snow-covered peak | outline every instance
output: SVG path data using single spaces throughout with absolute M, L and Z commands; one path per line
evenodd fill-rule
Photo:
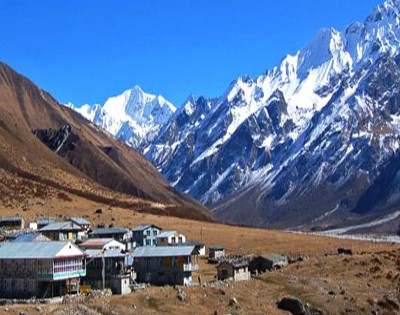
M 78 108 L 73 108 L 86 118 L 96 124 L 100 126 L 124 142 L 131 146 L 138 147 L 143 143 L 151 140 L 176 110 L 175 106 L 160 95 L 156 95 L 145 93 L 139 85 L 135 85 L 133 88 L 129 89 L 118 95 L 111 97 L 102 105 L 97 104 L 93 105 L 85 104 Z

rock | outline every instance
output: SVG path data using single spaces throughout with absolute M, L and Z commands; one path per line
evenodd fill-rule
M 96 209 L 95 214 L 102 214 L 103 212 L 104 211 L 100 208 L 98 209 Z
M 42 313 L 42 308 L 40 306 L 36 306 L 36 311 L 40 313 Z
M 385 295 L 383 299 L 377 302 L 378 305 L 383 308 L 389 311 L 400 311 L 400 305 L 398 299 L 395 297 Z
M 301 262 L 309 260 L 309 257 L 306 255 L 301 255 L 297 258 L 297 262 Z
M 337 252 L 340 256 L 342 254 L 345 255 L 353 255 L 352 249 L 351 248 L 339 247 L 338 249 L 337 247 Z
M 18 314 L 21 315 L 28 315 L 26 312 L 22 311 Z
M 231 297 L 229 300 L 229 306 L 237 305 L 238 303 L 236 298 L 235 297 Z
M 295 297 L 285 297 L 278 301 L 277 303 L 277 307 L 282 310 L 285 310 L 290 312 L 294 315 L 303 315 L 306 313 L 306 309 L 302 301 Z
M 177 289 L 177 296 L 179 300 L 183 302 L 186 301 L 187 295 L 179 286 Z
M 220 315 L 219 311 L 217 310 L 215 310 L 214 313 L 214 315 Z

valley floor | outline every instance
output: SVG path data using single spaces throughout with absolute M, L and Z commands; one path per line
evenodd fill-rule
M 295 296 L 327 314 L 386 314 L 399 314 L 400 256 L 400 245 L 393 243 L 382 243 L 362 242 L 318 236 L 295 234 L 278 231 L 239 227 L 146 214 L 132 210 L 113 207 L 70 196 L 70 200 L 50 199 L 43 203 L 32 202 L 28 209 L 20 213 L 28 220 L 38 215 L 65 216 L 85 216 L 95 224 L 104 223 L 132 227 L 141 223 L 153 223 L 165 229 L 175 229 L 184 233 L 192 240 L 203 241 L 207 246 L 218 245 L 224 246 L 228 254 L 287 254 L 291 256 L 306 255 L 310 259 L 289 265 L 283 269 L 263 274 L 252 280 L 214 287 L 201 287 L 183 288 L 187 296 L 185 301 L 178 300 L 176 288 L 170 287 L 149 287 L 144 290 L 122 296 L 101 297 L 74 303 L 50 305 L 10 305 L 0 306 L 0 314 L 52 314 L 56 315 L 71 314 L 253 314 L 289 314 L 277 309 L 276 304 L 277 300 L 286 296 Z M 207 264 L 206 260 L 201 260 L 201 273 L 203 282 L 212 282 L 216 273 L 215 265 Z M 337 255 L 336 250 L 339 246 L 352 248 L 353 255 Z M 2 215 L 16 214 L 19 210 L 8 208 L 0 208 Z M 234 297 L 238 304 L 229 305 L 229 300 Z M 103 208 L 102 214 L 94 213 L 97 208 Z

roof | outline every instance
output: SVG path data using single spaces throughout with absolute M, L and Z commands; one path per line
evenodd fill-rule
M 56 258 L 57 254 L 62 251 L 65 247 L 70 246 L 74 247 L 75 252 L 79 253 L 83 256 L 84 253 L 78 248 L 70 242 L 11 242 L 9 243 L 4 243 L 0 248 L 0 259 L 49 259 Z
M 7 217 L 0 217 L 0 222 L 7 222 L 22 221 L 23 219 L 23 217 L 15 216 L 7 216 L 9 217 L 5 216 Z
M 104 255 L 105 258 L 110 257 L 108 258 L 115 257 L 125 257 L 126 255 L 126 254 L 121 252 L 121 250 L 117 249 L 113 249 L 104 251 L 97 249 L 89 249 L 84 252 L 89 256 L 87 256 L 90 260 L 90 258 L 101 257 Z
M 260 257 L 261 258 L 272 261 L 274 263 L 282 262 L 283 261 L 287 261 L 288 259 L 288 257 L 284 255 L 272 254 L 270 255 L 259 255 L 254 258 L 256 258 Z
M 151 227 L 156 228 L 160 230 L 161 230 L 163 229 L 153 224 L 142 224 L 140 225 L 139 225 L 132 229 L 132 231 L 142 231 L 147 229 Z
M 212 246 L 214 247 L 209 247 L 209 250 L 219 251 L 223 251 L 224 249 L 224 247 L 220 246 Z
M 63 222 L 58 222 L 47 225 L 39 230 L 40 231 L 46 232 L 47 231 L 63 231 L 61 230 L 69 231 L 73 230 L 74 231 L 80 231 L 81 229 L 81 227 L 74 223 L 69 221 L 65 221 Z
M 71 221 L 79 225 L 92 225 L 90 224 L 92 223 L 87 220 L 81 217 L 71 217 L 70 220 Z
M 40 225 L 47 224 L 55 223 L 55 219 L 47 218 L 40 218 L 42 219 L 37 219 L 36 223 Z
M 130 229 L 119 227 L 115 227 L 111 228 L 100 228 L 94 229 L 88 234 L 93 235 L 100 235 L 117 234 L 124 234 L 130 231 L 128 230 Z
M 12 242 L 31 242 L 38 238 L 42 238 L 44 240 L 48 239 L 46 240 L 50 241 L 50 239 L 49 239 L 40 233 L 25 233 L 20 235 Z
M 242 258 L 226 259 L 222 260 L 217 267 L 224 264 L 230 264 L 235 268 L 240 268 L 245 267 L 249 265 L 249 257 L 240 257 Z
M 134 258 L 149 257 L 163 257 L 186 256 L 191 256 L 195 252 L 197 253 L 194 246 L 159 246 L 155 247 L 141 247 L 135 248 L 132 255 Z
M 205 245 L 205 244 L 200 242 L 194 241 L 188 241 L 182 244 L 186 244 L 184 245 L 189 246 L 204 247 Z M 180 246 L 182 245 L 178 243 L 178 244 L 175 245 Z
M 91 239 L 86 239 L 86 240 L 79 244 L 79 246 L 83 247 L 88 246 L 103 246 L 112 241 L 116 241 L 112 238 L 89 238 Z
M 161 233 L 156 237 L 159 238 L 174 236 L 176 234 L 178 234 L 183 235 L 183 234 L 176 231 L 165 231 Z

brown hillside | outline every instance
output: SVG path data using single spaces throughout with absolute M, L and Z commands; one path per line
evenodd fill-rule
M 61 191 L 66 191 L 95 201 L 100 200 L 105 203 L 117 203 L 130 208 L 129 198 L 135 197 L 164 205 L 168 214 L 204 220 L 212 219 L 210 213 L 197 202 L 173 189 L 147 160 L 135 150 L 129 148 L 91 124 L 78 114 L 62 106 L 49 94 L 40 89 L 29 80 L 17 73 L 4 63 L 0 63 L 0 169 L 32 182 L 43 184 Z M 52 150 L 34 134 L 40 131 L 50 134 L 68 126 L 71 132 L 56 150 Z M 6 177 L 2 176 L 0 181 L 4 181 Z

